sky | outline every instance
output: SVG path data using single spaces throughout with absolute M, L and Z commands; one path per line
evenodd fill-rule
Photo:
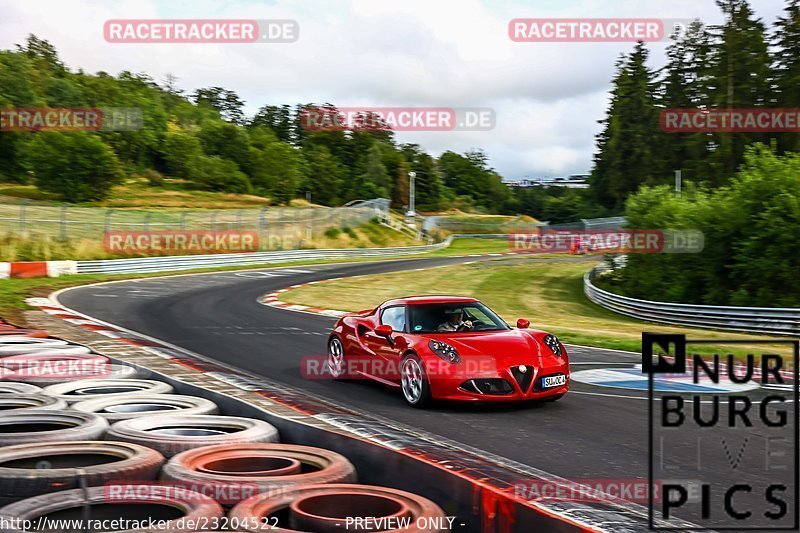
M 618 56 L 631 50 L 633 43 L 518 43 L 508 38 L 508 21 L 517 18 L 697 18 L 710 25 L 723 21 L 714 0 L 274 0 L 0 0 L 0 49 L 8 49 L 31 33 L 52 42 L 69 68 L 92 72 L 145 72 L 161 83 L 169 73 L 178 78 L 177 85 L 189 93 L 200 87 L 221 86 L 236 92 L 246 103 L 245 113 L 252 115 L 263 105 L 330 102 L 341 107 L 408 107 L 493 108 L 497 124 L 489 131 L 448 131 L 396 132 L 398 142 L 416 142 L 434 156 L 446 151 L 485 150 L 490 164 L 507 179 L 589 173 L 594 152 L 594 140 L 607 108 L 610 83 Z M 108 19 L 293 19 L 299 24 L 299 39 L 292 43 L 206 44 L 160 44 L 111 43 L 104 41 L 103 26 Z M 766 24 L 772 25 L 785 6 L 785 0 L 750 0 L 754 11 Z M 650 43 L 652 68 L 663 66 L 666 43 Z

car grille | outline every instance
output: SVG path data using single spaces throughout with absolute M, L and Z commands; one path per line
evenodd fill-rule
M 460 388 L 466 391 L 480 394 L 495 395 L 504 395 L 511 394 L 513 390 L 512 386 L 506 380 L 499 378 L 487 378 L 479 379 L 471 379 L 464 382 L 460 385 Z
M 510 369 L 513 376 L 519 385 L 522 392 L 526 392 L 530 386 L 533 379 L 534 373 L 534 369 L 531 365 L 526 367 L 526 372 L 521 372 L 518 366 L 515 366 Z

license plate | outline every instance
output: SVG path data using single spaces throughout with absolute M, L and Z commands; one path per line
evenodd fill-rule
M 548 376 L 542 378 L 542 388 L 550 388 L 565 385 L 566 383 L 566 376 L 562 374 L 563 375 Z

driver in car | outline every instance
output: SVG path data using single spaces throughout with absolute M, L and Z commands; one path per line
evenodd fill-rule
M 472 329 L 474 324 L 469 320 L 463 321 L 464 313 L 462 308 L 452 308 L 444 310 L 448 318 L 449 319 L 438 326 L 437 331 L 460 331 L 466 329 Z

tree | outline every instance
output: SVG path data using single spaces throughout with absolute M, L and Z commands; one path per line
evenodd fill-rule
M 719 108 L 749 108 L 768 105 L 772 98 L 770 84 L 770 62 L 764 24 L 754 14 L 746 0 L 716 0 L 727 19 L 722 26 L 714 27 L 712 32 L 716 40 L 709 56 L 710 88 L 710 104 Z M 708 158 L 705 173 L 710 183 L 715 186 L 725 184 L 735 173 L 743 160 L 746 146 L 758 141 L 768 141 L 768 135 L 757 133 L 735 133 L 714 133 L 713 138 L 713 150 Z
M 237 125 L 217 120 L 204 121 L 201 126 L 199 136 L 201 143 L 206 154 L 219 156 L 231 160 L 241 168 L 246 168 L 248 164 L 250 139 L 246 129 Z
M 213 191 L 222 191 L 226 192 L 248 194 L 252 193 L 252 186 L 247 176 L 239 169 L 235 163 L 231 161 L 218 156 L 201 156 L 193 173 L 193 180 L 202 188 Z
M 276 200 L 283 203 L 288 203 L 296 194 L 298 188 L 304 177 L 304 173 L 302 157 L 297 149 L 285 143 L 276 141 L 259 148 L 251 147 L 251 161 L 250 178 L 254 187 L 258 191 L 271 196 Z
M 217 110 L 222 118 L 229 122 L 240 125 L 244 124 L 245 120 L 243 109 L 245 104 L 234 91 L 228 90 L 221 87 L 211 87 L 196 90 L 192 96 L 194 101 L 198 106 L 207 105 Z
M 392 207 L 401 208 L 406 206 L 410 207 L 409 203 L 410 189 L 410 181 L 406 161 L 401 161 L 396 170 L 396 175 L 395 186 L 392 192 Z
M 709 96 L 709 80 L 708 57 L 711 44 L 709 32 L 698 19 L 689 24 L 685 34 L 673 35 L 673 41 L 667 48 L 668 63 L 664 68 L 659 97 L 660 107 L 664 109 L 687 108 L 708 108 L 710 103 Z M 701 174 L 709 148 L 709 134 L 702 132 L 672 132 L 663 136 L 663 174 L 668 175 L 675 170 L 683 170 L 685 178 L 698 180 L 702 178 Z
M 303 151 L 307 163 L 308 173 L 300 191 L 306 191 L 311 193 L 313 202 L 325 205 L 336 205 L 339 201 L 338 193 L 346 171 L 325 146 L 313 146 Z
M 167 172 L 178 177 L 189 179 L 193 179 L 195 171 L 198 167 L 200 157 L 204 155 L 201 143 L 197 137 L 177 127 L 173 126 L 164 136 L 164 141 L 161 147 L 161 153 L 165 163 Z
M 379 144 L 375 143 L 367 150 L 365 171 L 361 176 L 360 181 L 363 189 L 355 191 L 354 199 L 387 198 L 391 189 L 391 179 L 387 169 L 382 160 L 382 152 Z
M 35 183 L 40 189 L 58 194 L 71 203 L 107 198 L 113 186 L 122 180 L 122 173 L 116 155 L 97 135 L 84 132 L 39 132 L 30 144 L 27 156 L 35 176 Z
M 280 141 L 288 143 L 292 143 L 295 141 L 293 133 L 293 119 L 290 105 L 275 106 L 267 105 L 261 107 L 250 123 L 250 126 L 266 126 L 272 130 Z
M 662 135 L 658 128 L 658 110 L 656 106 L 654 73 L 646 66 L 648 53 L 643 43 L 639 41 L 629 56 L 617 63 L 617 73 L 614 79 L 611 102 L 604 124 L 604 129 L 598 137 L 598 148 L 590 181 L 600 203 L 610 208 L 621 207 L 626 197 L 644 184 L 653 184 L 665 181 L 658 152 Z
M 57 51 L 51 43 L 44 39 L 40 39 L 33 34 L 29 34 L 24 45 L 17 44 L 17 49 L 31 59 L 42 63 L 49 69 L 56 72 L 63 72 L 65 68 L 64 64 L 60 61 Z
M 784 16 L 779 18 L 776 24 L 774 64 L 774 82 L 777 92 L 776 103 L 777 107 L 786 108 L 800 108 L 800 0 L 789 0 Z M 796 132 L 778 134 L 778 147 L 781 152 L 790 151 L 800 151 L 800 135 Z

